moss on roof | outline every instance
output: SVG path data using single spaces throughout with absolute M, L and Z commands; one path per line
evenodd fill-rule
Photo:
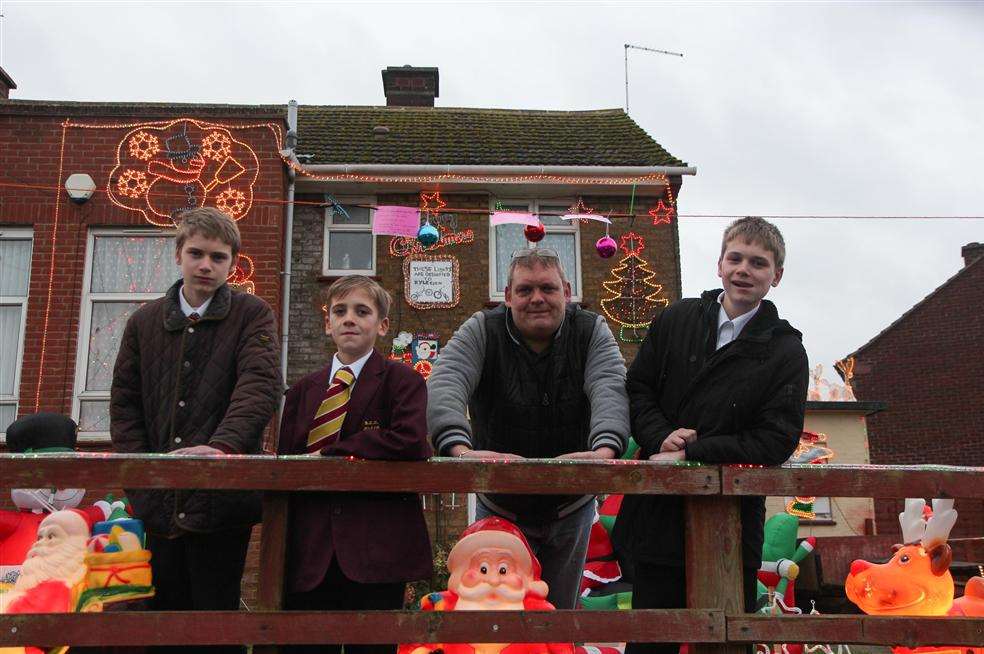
M 544 111 L 430 107 L 323 106 L 300 106 L 298 115 L 299 153 L 312 156 L 302 161 L 312 164 L 367 164 L 536 165 L 662 166 L 684 166 L 688 164 L 668 153 L 621 109 L 585 111 Z M 385 134 L 377 134 L 376 126 L 389 128 Z

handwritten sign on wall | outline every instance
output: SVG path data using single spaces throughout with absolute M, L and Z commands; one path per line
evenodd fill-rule
M 432 256 L 418 255 L 404 259 L 405 298 L 412 307 L 422 309 L 451 308 L 458 305 L 460 298 L 459 265 L 457 258 L 451 255 Z

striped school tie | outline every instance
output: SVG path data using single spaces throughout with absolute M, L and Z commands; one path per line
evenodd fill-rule
M 318 409 L 312 421 L 308 436 L 306 449 L 308 453 L 316 452 L 326 445 L 333 439 L 337 437 L 346 416 L 348 403 L 351 393 L 351 387 L 355 379 L 351 370 L 347 367 L 342 367 L 336 372 L 323 400 Z

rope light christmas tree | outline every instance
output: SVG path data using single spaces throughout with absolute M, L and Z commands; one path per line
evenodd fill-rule
M 603 286 L 610 295 L 601 300 L 602 309 L 607 317 L 620 325 L 619 338 L 625 342 L 640 342 L 644 339 L 647 328 L 657 310 L 670 304 L 668 299 L 659 297 L 663 290 L 663 286 L 652 281 L 656 273 L 648 267 L 648 262 L 640 256 L 645 246 L 643 238 L 633 232 L 622 234 L 620 247 L 626 255 L 612 271 L 613 280 L 603 282 Z

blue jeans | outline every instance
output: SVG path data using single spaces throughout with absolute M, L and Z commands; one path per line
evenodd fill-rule
M 590 532 L 596 511 L 596 501 L 591 501 L 569 515 L 545 524 L 535 524 L 517 523 L 530 545 L 542 568 L 542 577 L 549 587 L 548 600 L 558 609 L 575 609 L 587 552 Z M 476 520 L 496 514 L 491 511 L 479 500 L 476 507 Z

